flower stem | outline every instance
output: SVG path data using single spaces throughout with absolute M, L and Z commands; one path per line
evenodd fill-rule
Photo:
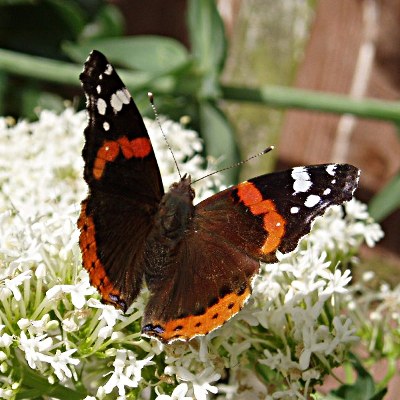
M 368 118 L 389 120 L 395 122 L 400 122 L 400 103 L 373 99 L 354 100 L 344 95 L 334 94 L 281 86 L 274 86 L 266 85 L 258 89 L 229 86 L 222 86 L 222 97 L 227 100 L 261 103 L 276 108 L 288 108 L 303 109 L 340 114 L 352 114 L 361 117 Z
M 354 100 L 347 96 L 288 87 L 267 85 L 257 88 L 250 88 L 225 85 L 221 85 L 221 98 L 226 100 L 244 102 L 260 103 L 273 108 L 288 108 L 303 109 L 340 114 L 351 114 L 359 117 L 386 120 L 400 123 L 400 103 L 373 99 Z M 56 83 L 77 86 L 79 82 L 77 78 L 81 71 L 81 65 L 24 54 L 3 49 L 0 49 L 0 71 Z M 129 88 L 139 88 L 150 87 L 159 94 L 170 93 L 173 89 L 169 86 L 158 85 L 154 77 L 142 72 L 119 69 L 120 74 Z M 180 93 L 188 95 L 194 95 L 194 93 Z

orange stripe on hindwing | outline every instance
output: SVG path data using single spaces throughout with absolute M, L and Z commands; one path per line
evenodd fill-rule
M 122 152 L 123 157 L 126 159 L 131 159 L 132 157 L 139 158 L 144 158 L 150 154 L 152 149 L 150 141 L 148 138 L 142 137 L 136 138 L 130 141 L 125 135 L 114 141 L 108 140 L 104 142 L 97 152 L 93 168 L 93 175 L 95 179 L 99 180 L 103 175 L 107 162 L 113 162 L 118 156 Z
M 263 215 L 263 228 L 268 234 L 260 250 L 264 254 L 269 254 L 278 248 L 285 233 L 285 228 L 286 222 L 283 216 L 277 211 L 274 201 L 270 199 L 263 199 L 262 193 L 260 191 L 253 183 L 247 181 L 238 185 L 237 194 L 241 202 L 250 209 L 250 212 L 254 215 Z
M 165 342 L 169 343 L 175 340 L 188 340 L 195 336 L 201 335 L 205 335 L 222 325 L 241 310 L 251 293 L 250 287 L 247 285 L 237 292 L 232 292 L 218 299 L 215 304 L 209 307 L 200 315 L 190 315 L 165 322 L 161 321 L 152 321 L 152 323 L 143 327 L 142 334 L 149 336 L 155 336 Z

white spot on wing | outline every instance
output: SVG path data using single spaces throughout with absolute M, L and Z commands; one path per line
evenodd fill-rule
M 128 104 L 131 98 L 131 96 L 128 90 L 124 87 L 122 90 L 127 100 L 128 100 L 127 103 L 124 104 Z
M 325 191 L 323 193 L 323 195 L 327 195 L 331 193 L 331 189 L 329 188 L 325 189 Z
M 125 92 L 124 90 L 119 90 L 111 96 L 111 98 L 110 102 L 114 112 L 119 112 L 122 108 L 124 103 L 125 104 L 129 104 L 130 100 L 130 98 L 129 94 L 125 88 Z
M 101 92 L 101 86 L 99 85 L 97 85 L 96 89 L 98 94 L 102 93 Z
M 335 170 L 337 167 L 337 165 L 335 164 L 331 164 L 326 167 L 326 171 L 329 175 L 334 176 L 335 174 Z
M 97 101 L 97 107 L 99 114 L 104 115 L 105 115 L 107 105 L 104 99 L 100 98 Z
M 318 195 L 309 195 L 306 200 L 304 204 L 305 206 L 309 208 L 313 207 L 317 204 L 318 204 L 321 199 Z
M 103 125 L 104 130 L 107 131 L 110 129 L 110 126 L 108 122 L 104 122 Z
M 291 207 L 290 211 L 292 215 L 293 214 L 294 214 L 298 213 L 300 209 L 298 208 L 300 207 Z
M 293 187 L 294 193 L 292 194 L 296 194 L 299 192 L 307 192 L 310 188 L 312 185 L 312 183 L 310 179 L 310 176 L 307 171 L 305 167 L 296 167 L 292 169 L 292 171 L 291 175 L 294 180 Z
M 104 72 L 105 74 L 110 75 L 111 75 L 111 74 L 113 70 L 112 66 L 109 64 L 107 64 L 107 66 Z

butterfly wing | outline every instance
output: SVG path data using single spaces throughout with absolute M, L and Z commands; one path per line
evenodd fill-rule
M 205 222 L 204 229 L 216 231 L 234 245 L 240 247 L 249 254 L 265 262 L 277 262 L 276 253 L 277 249 L 284 254 L 295 250 L 300 239 L 310 231 L 312 223 L 316 217 L 322 215 L 329 206 L 341 204 L 351 199 L 358 184 L 360 171 L 352 165 L 344 164 L 324 164 L 312 166 L 299 167 L 254 178 L 219 193 L 201 202 L 196 208 L 197 217 Z
M 143 245 L 151 226 L 152 218 L 164 193 L 159 169 L 145 125 L 133 100 L 117 74 L 104 55 L 94 50 L 87 59 L 82 73 L 80 77 L 87 100 L 88 124 L 84 132 L 86 141 L 82 153 L 85 163 L 84 176 L 89 188 L 89 196 L 83 202 L 78 224 L 81 232 L 80 241 L 84 267 L 88 270 L 92 284 L 99 290 L 104 301 L 121 308 L 126 309 L 140 291 L 143 275 Z
M 276 252 L 288 253 L 296 248 L 300 238 L 310 231 L 313 220 L 324 212 L 329 206 L 350 200 L 357 186 L 359 175 L 358 169 L 350 165 L 328 164 L 298 168 L 261 176 L 227 189 L 197 204 L 191 224 L 179 245 L 174 251 L 174 262 L 172 266 L 165 262 L 170 274 L 163 282 L 149 280 L 148 285 L 152 294 L 145 312 L 142 333 L 168 342 L 178 339 L 187 340 L 197 335 L 203 335 L 220 326 L 240 310 L 251 293 L 251 282 L 259 269 L 259 261 L 277 262 Z

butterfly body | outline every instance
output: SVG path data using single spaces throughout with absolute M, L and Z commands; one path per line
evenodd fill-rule
M 84 176 L 89 188 L 89 195 L 83 202 L 78 224 L 83 265 L 89 273 L 92 284 L 99 290 L 103 301 L 126 311 L 137 296 L 145 281 L 150 293 L 142 321 L 142 334 L 169 343 L 175 340 L 188 340 L 195 336 L 204 335 L 222 325 L 241 309 L 251 294 L 253 280 L 259 270 L 260 262 L 277 262 L 276 252 L 288 253 L 296 248 L 300 239 L 310 231 L 313 220 L 333 204 L 340 204 L 351 199 L 358 182 L 359 169 L 347 164 L 327 164 L 295 168 L 285 171 L 259 176 L 224 190 L 194 205 L 194 193 L 189 176 L 184 176 L 164 194 L 161 176 L 148 134 L 141 117 L 129 93 L 113 68 L 101 53 L 93 51 L 86 62 L 81 79 L 88 102 L 89 123 L 85 131 L 86 140 L 83 155 L 85 162 Z

